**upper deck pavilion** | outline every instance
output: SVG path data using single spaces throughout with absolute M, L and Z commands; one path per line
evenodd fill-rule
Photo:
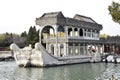
M 72 18 L 65 17 L 62 13 L 63 12 L 53 12 L 49 13 L 45 13 L 40 17 L 35 19 L 37 20 L 35 21 L 37 25 L 41 26 L 52 25 L 57 25 L 68 26 L 77 27 L 89 29 L 102 30 L 102 28 L 103 28 L 101 24 L 96 23 L 92 18 L 84 16 L 77 14 Z

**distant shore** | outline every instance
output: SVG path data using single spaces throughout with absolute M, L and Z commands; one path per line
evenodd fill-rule
M 14 59 L 12 51 L 0 51 L 0 61 L 10 61 L 14 60 Z

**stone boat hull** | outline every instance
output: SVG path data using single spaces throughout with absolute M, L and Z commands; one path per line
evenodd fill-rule
M 36 43 L 35 45 L 35 49 L 28 48 L 26 49 L 21 49 L 15 44 L 11 44 L 10 49 L 11 47 L 11 51 L 12 49 L 14 53 L 14 57 L 16 61 L 16 64 L 17 62 L 18 66 L 23 67 L 42 67 L 55 66 L 66 65 L 70 64 L 83 63 L 90 62 L 92 57 L 89 55 L 72 56 L 66 57 L 68 56 L 64 57 L 60 57 L 58 58 L 52 55 L 46 51 L 40 43 Z

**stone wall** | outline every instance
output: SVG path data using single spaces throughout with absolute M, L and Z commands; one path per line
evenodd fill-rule
M 10 51 L 0 51 L 0 57 L 5 57 L 12 56 L 12 52 Z

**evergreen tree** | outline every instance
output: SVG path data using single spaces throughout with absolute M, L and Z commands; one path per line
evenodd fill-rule
M 21 33 L 21 37 L 27 37 L 27 35 L 26 31 L 25 31 Z
M 38 43 L 39 38 L 38 31 L 37 32 L 35 26 L 33 27 L 31 26 L 28 33 L 27 38 L 27 45 L 31 44 L 32 46 L 32 48 L 37 41 Z
M 108 7 L 109 13 L 112 17 L 112 19 L 115 23 L 116 22 L 120 24 L 120 4 L 115 2 L 111 2 L 113 3 L 109 6 Z

